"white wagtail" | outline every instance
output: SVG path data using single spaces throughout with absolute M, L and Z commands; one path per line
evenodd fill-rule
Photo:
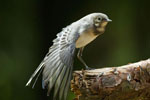
M 77 56 L 82 63 L 83 63 L 87 70 L 89 68 L 84 61 L 81 56 L 82 56 L 82 53 L 85 46 L 95 39 L 95 38 L 104 33 L 107 23 L 111 21 L 108 17 L 108 16 L 102 13 L 93 13 L 88 15 L 73 23 L 65 28 L 59 33 L 57 34 L 57 38 L 53 40 L 53 45 L 49 48 L 49 52 L 46 55 L 44 59 L 32 75 L 26 85 L 27 86 L 31 83 L 32 79 L 37 75 L 37 79 L 36 77 L 34 84 L 33 83 L 33 88 L 41 72 L 43 71 L 42 83 L 42 87 L 45 88 L 46 86 L 48 90 L 47 94 L 49 95 L 50 92 L 53 87 L 54 89 L 53 100 L 57 100 L 55 99 L 62 100 L 62 99 L 66 100 L 68 89 L 69 87 L 72 74 L 74 53 L 75 53 L 76 48 L 80 48 L 79 49 Z M 39 72 L 38 76 L 37 74 Z

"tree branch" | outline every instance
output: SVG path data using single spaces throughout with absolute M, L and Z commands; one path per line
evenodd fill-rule
M 71 82 L 71 89 L 74 93 L 76 96 L 75 100 L 150 100 L 150 59 L 146 60 L 135 63 L 122 66 L 118 67 L 102 68 L 101 69 L 89 70 L 75 71 L 73 74 L 73 79 Z

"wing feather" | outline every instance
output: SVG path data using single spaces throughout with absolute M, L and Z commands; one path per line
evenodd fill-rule
M 72 71 L 73 69 L 73 67 L 71 67 L 69 74 L 68 80 L 70 81 L 67 81 L 66 86 L 65 84 L 66 89 L 64 91 L 64 100 L 66 100 L 67 96 L 70 83 Z M 60 100 L 61 100 L 61 99 L 60 98 Z
M 32 80 L 41 69 L 42 68 L 43 68 L 43 72 L 42 85 L 43 88 L 47 87 L 48 89 L 47 95 L 48 94 L 49 94 L 53 87 L 54 89 L 54 94 L 53 98 L 56 99 L 58 95 L 59 96 L 58 99 L 60 100 L 64 97 L 65 100 L 67 96 L 67 93 L 69 86 L 70 83 L 73 66 L 73 59 L 75 51 L 75 43 L 78 38 L 78 37 L 73 30 L 72 32 L 70 27 L 67 27 L 63 29 L 63 31 L 57 34 L 57 38 L 53 40 L 53 45 L 49 48 L 49 52 L 46 55 L 44 59 L 39 66 L 32 75 L 27 84 L 28 85 L 30 84 Z
M 67 69 L 70 69 L 66 67 L 68 66 L 64 66 L 63 71 L 62 69 L 61 73 L 58 78 L 55 85 L 54 96 L 54 100 L 56 99 L 58 91 L 59 90 L 62 83 L 63 79 L 67 74 L 66 73 Z
M 65 76 L 60 87 L 62 88 L 59 90 L 59 100 L 62 100 L 65 88 L 66 84 L 68 81 L 67 82 L 69 75 L 69 74 L 71 70 L 70 71 L 71 68 L 72 67 L 68 68 Z

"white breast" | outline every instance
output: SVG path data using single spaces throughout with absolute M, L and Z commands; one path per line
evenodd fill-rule
M 93 33 L 89 32 L 88 33 L 84 33 L 80 35 L 80 36 L 76 42 L 76 48 L 80 48 L 85 46 L 96 38 L 98 35 L 94 35 Z

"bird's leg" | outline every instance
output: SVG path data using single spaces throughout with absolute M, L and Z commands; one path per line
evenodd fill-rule
M 86 68 L 88 70 L 92 68 L 88 67 L 84 60 L 82 58 L 82 54 L 84 47 L 83 47 L 79 49 L 77 56 L 78 58 L 83 64 Z

